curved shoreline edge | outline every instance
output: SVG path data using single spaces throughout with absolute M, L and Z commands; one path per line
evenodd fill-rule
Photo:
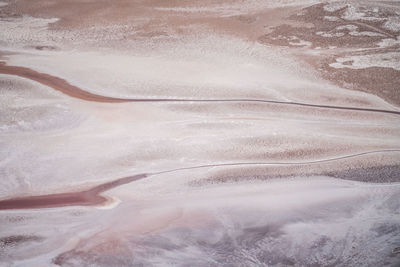
M 137 98 L 133 99 L 129 98 L 121 98 L 111 97 L 95 94 L 84 90 L 76 86 L 72 85 L 67 81 L 61 78 L 47 74 L 38 72 L 29 68 L 17 66 L 9 66 L 4 61 L 0 61 L 0 74 L 3 74 L 17 76 L 35 81 L 51 88 L 73 98 L 75 98 L 86 101 L 105 103 L 116 103 L 139 102 L 205 102 L 251 102 L 271 104 L 284 105 L 335 110 L 345 110 L 363 112 L 370 112 L 400 115 L 400 111 L 369 108 L 349 107 L 343 106 L 312 104 L 299 102 L 278 101 L 272 100 L 239 98 L 235 99 L 196 99 L 174 98 Z
M 101 184 L 87 190 L 82 191 L 43 195 L 22 197 L 0 200 L 0 210 L 9 210 L 32 209 L 50 208 L 72 206 L 93 206 L 103 204 L 109 200 L 100 194 L 104 192 L 119 186 L 149 177 L 168 173 L 194 169 L 221 167 L 247 166 L 256 165 L 260 166 L 267 165 L 307 165 L 323 163 L 357 157 L 365 155 L 383 153 L 396 153 L 400 152 L 400 149 L 393 149 L 389 150 L 384 150 L 370 151 L 327 159 L 303 162 L 247 162 L 227 163 L 202 165 L 186 167 L 151 173 L 144 173 L 117 179 L 113 181 Z

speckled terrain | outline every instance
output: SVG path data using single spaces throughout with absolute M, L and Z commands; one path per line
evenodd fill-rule
M 198 1 L 122 0 L 108 1 L 86 0 L 2 0 L 0 4 L 0 203 L 0 266 L 400 266 L 400 40 L 400 1 L 239 0 Z

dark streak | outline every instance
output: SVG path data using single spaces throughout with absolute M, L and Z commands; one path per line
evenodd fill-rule
M 51 75 L 38 72 L 25 67 L 11 66 L 6 65 L 4 62 L 0 62 L 0 73 L 3 74 L 13 75 L 29 79 L 50 87 L 71 97 L 87 101 L 109 103 L 140 102 L 252 102 L 295 106 L 339 110 L 346 110 L 364 112 L 386 113 L 389 114 L 400 115 L 400 111 L 368 108 L 348 107 L 343 106 L 325 105 L 314 104 L 295 102 L 278 101 L 270 100 L 237 98 L 239 99 L 194 99 L 172 98 L 137 98 L 133 99 L 125 98 L 120 98 L 104 96 L 85 91 L 80 88 L 70 84 L 65 80 Z
M 23 209 L 30 209 L 47 208 L 69 206 L 88 206 L 99 205 L 104 203 L 108 200 L 99 194 L 124 184 L 130 183 L 151 176 L 180 171 L 204 168 L 238 166 L 261 165 L 307 165 L 323 163 L 357 157 L 370 154 L 383 153 L 400 152 L 400 149 L 394 149 L 392 150 L 384 150 L 364 152 L 356 154 L 327 159 L 303 162 L 246 162 L 232 163 L 212 164 L 180 168 L 152 173 L 135 175 L 122 178 L 96 186 L 88 190 L 76 192 L 24 197 L 0 200 L 0 210 Z

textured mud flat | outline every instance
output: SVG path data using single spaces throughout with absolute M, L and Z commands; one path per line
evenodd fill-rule
M 0 230 L 0 266 L 398 266 L 400 262 L 400 109 L 399 104 L 400 6 L 398 1 L 320 1 L 316 0 L 286 1 L 231 0 L 215 1 L 139 1 L 9 0 L 0 2 Z

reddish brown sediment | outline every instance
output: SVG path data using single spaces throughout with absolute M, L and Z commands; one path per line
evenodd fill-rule
M 104 203 L 106 200 L 106 198 L 102 196 L 94 194 L 89 191 L 82 192 L 70 193 L 52 194 L 39 196 L 33 196 L 17 198 L 9 199 L 0 201 L 0 210 L 21 209 L 49 208 L 55 207 L 72 206 L 76 205 L 83 206 L 98 205 Z
M 328 105 L 311 104 L 307 103 L 282 101 L 259 99 L 248 99 L 244 98 L 230 99 L 195 99 L 173 98 L 137 98 L 133 99 L 127 98 L 120 98 L 103 96 L 85 91 L 78 87 L 70 84 L 66 80 L 47 74 L 38 72 L 29 68 L 16 66 L 7 66 L 4 62 L 0 62 L 0 74 L 14 75 L 32 80 L 40 83 L 71 97 L 87 101 L 96 102 L 112 103 L 135 102 L 255 102 L 284 105 L 290 105 L 302 107 L 307 107 L 325 109 L 347 110 L 365 112 L 371 112 L 386 113 L 400 115 L 400 111 L 379 109 L 370 108 L 352 107 Z
M 396 43 L 386 47 L 379 44 L 385 40 L 390 39 L 396 41 L 400 31 L 392 30 L 385 28 L 385 22 L 389 14 L 396 16 L 393 10 L 384 15 L 375 14 L 376 20 L 365 21 L 361 19 L 355 20 L 342 18 L 346 8 L 342 8 L 332 12 L 324 9 L 325 3 L 321 3 L 302 9 L 302 12 L 288 16 L 287 19 L 293 21 L 293 25 L 283 24 L 272 27 L 270 32 L 260 35 L 257 41 L 261 43 L 290 48 L 295 56 L 308 64 L 314 69 L 318 71 L 323 78 L 346 89 L 365 92 L 375 95 L 398 107 L 400 103 L 400 96 L 398 92 L 398 85 L 400 81 L 400 71 L 389 66 L 385 67 L 371 65 L 363 68 L 352 68 L 351 56 L 360 55 L 377 55 L 398 51 L 399 47 Z M 346 58 L 350 56 L 349 61 L 342 63 L 343 68 L 337 68 L 330 66 L 340 58 Z M 350 25 L 358 28 L 354 31 L 361 35 L 351 34 L 349 30 L 338 30 L 338 27 L 345 27 Z M 301 23 L 311 23 L 313 27 L 301 26 Z M 308 42 L 309 46 L 300 44 L 300 40 Z M 361 34 L 363 32 L 373 32 L 370 36 Z M 327 21 L 327 17 L 335 19 Z M 297 41 L 292 40 L 294 35 Z M 318 53 L 309 53 L 311 51 Z
M 122 178 L 96 186 L 88 190 L 66 193 L 52 194 L 37 196 L 30 196 L 0 200 L 0 210 L 23 209 L 33 209 L 59 207 L 72 206 L 91 206 L 104 204 L 108 199 L 100 195 L 101 193 L 124 184 L 125 184 L 151 176 L 175 172 L 180 171 L 206 168 L 223 167 L 248 166 L 273 166 L 308 165 L 326 163 L 334 161 L 349 159 L 371 154 L 394 153 L 400 152 L 400 149 L 389 149 L 387 150 L 383 150 L 371 151 L 325 159 L 321 159 L 312 161 L 296 162 L 237 162 L 213 164 L 209 164 L 179 168 L 152 173 L 135 175 Z
M 25 209 L 32 209 L 47 208 L 71 206 L 91 206 L 103 204 L 108 200 L 99 194 L 117 186 L 148 177 L 144 174 L 140 174 L 133 176 L 125 177 L 117 180 L 99 185 L 88 190 L 66 193 L 22 197 L 2 200 L 0 202 L 0 210 Z
M 75 86 L 60 78 L 51 75 L 38 72 L 28 68 L 15 66 L 7 66 L 4 62 L 0 62 L 0 73 L 4 74 L 13 75 L 29 79 L 35 81 L 52 88 L 65 94 L 71 97 L 89 101 L 98 102 L 109 102 L 111 103 L 126 102 L 127 100 L 109 97 L 99 95 L 88 92 L 81 89 Z

